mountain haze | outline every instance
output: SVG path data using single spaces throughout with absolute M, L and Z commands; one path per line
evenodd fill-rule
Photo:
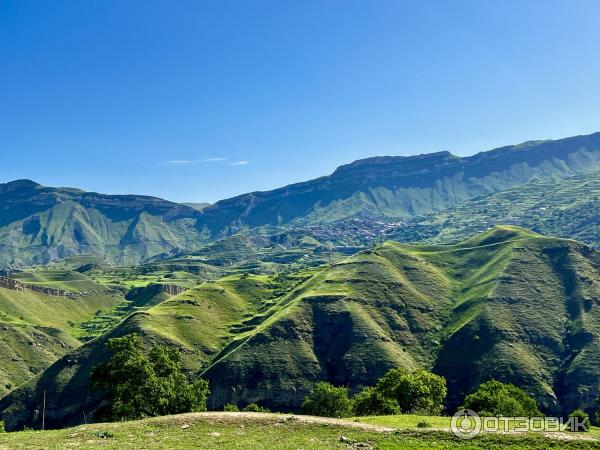
M 182 249 L 194 249 L 197 245 L 199 234 L 195 227 L 199 212 L 190 207 L 147 196 L 129 195 L 105 195 L 68 188 L 57 188 L 45 187 L 29 180 L 17 180 L 0 186 L 0 266 L 15 266 L 44 263 L 74 255 L 91 253 L 102 256 L 110 264 L 136 264 L 148 258 Z
M 533 179 L 545 179 L 565 177 L 600 169 L 600 132 L 586 136 L 580 136 L 553 141 L 533 141 L 480 153 L 470 157 L 457 157 L 448 152 L 443 152 L 407 157 L 377 157 L 360 160 L 338 168 L 332 175 L 270 191 L 252 193 L 221 201 L 203 210 L 199 224 L 213 236 L 233 233 L 245 227 L 275 226 L 295 222 L 307 223 L 330 222 L 358 215 L 367 215 L 383 218 L 405 218 L 443 210 L 470 198 L 490 194 L 527 183 Z
M 133 195 L 106 195 L 69 188 L 44 187 L 30 180 L 20 180 L 0 185 L 0 268 L 46 263 L 74 255 L 91 254 L 100 256 L 110 265 L 129 265 L 196 250 L 208 242 L 246 230 L 261 228 L 326 224 L 356 217 L 366 217 L 384 220 L 400 220 L 443 211 L 472 198 L 485 196 L 524 185 L 534 180 L 545 182 L 600 171 L 600 132 L 587 136 L 580 136 L 553 141 L 534 141 L 484 152 L 470 157 L 457 157 L 447 152 L 405 157 L 377 157 L 361 160 L 339 167 L 332 175 L 266 192 L 256 192 L 221 201 L 213 205 L 197 204 L 183 205 L 152 197 Z

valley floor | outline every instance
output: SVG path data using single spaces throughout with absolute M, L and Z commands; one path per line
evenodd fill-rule
M 92 424 L 62 430 L 34 431 L 0 434 L 0 449 L 53 449 L 72 448 L 143 449 L 265 449 L 432 449 L 544 449 L 548 448 L 565 449 L 585 449 L 600 448 L 600 429 L 595 429 L 586 434 L 561 433 L 550 437 L 532 433 L 519 435 L 488 433 L 469 441 L 458 439 L 449 431 L 450 417 L 426 417 L 409 415 L 365 418 L 344 420 L 294 415 L 250 413 L 226 413 L 212 412 L 186 414 L 119 423 Z M 431 428 L 417 430 L 416 425 L 422 421 L 428 422 Z

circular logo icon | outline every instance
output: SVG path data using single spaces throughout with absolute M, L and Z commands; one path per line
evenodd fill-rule
M 454 414 L 451 421 L 451 428 L 454 435 L 462 439 L 471 439 L 477 436 L 481 432 L 482 424 L 479 415 L 474 411 L 467 409 L 461 409 Z

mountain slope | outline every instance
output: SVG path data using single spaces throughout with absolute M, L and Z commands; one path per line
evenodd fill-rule
M 114 293 L 96 284 L 83 275 L 76 273 L 71 273 L 66 276 L 56 276 L 52 288 L 48 288 L 48 279 L 41 285 L 32 279 L 23 280 L 26 284 L 10 279 L 0 278 L 0 328 L 1 332 L 0 345 L 0 395 L 3 395 L 42 371 L 68 352 L 81 345 L 82 332 L 81 325 L 95 317 L 99 313 L 115 308 L 122 299 Z
M 123 196 L 110 196 L 67 188 L 54 188 L 44 187 L 28 180 L 17 180 L 0 186 L 0 267 L 39 264 L 74 255 L 91 253 L 102 256 L 111 264 L 136 264 L 150 257 L 182 249 L 194 249 L 200 235 L 194 226 L 199 212 L 189 207 L 150 197 L 129 195 Z
M 193 252 L 209 241 L 234 234 L 243 229 L 265 228 L 266 232 L 275 226 L 309 227 L 358 217 L 404 220 L 445 210 L 467 200 L 527 184 L 533 180 L 546 181 L 600 171 L 600 133 L 551 141 L 538 141 L 505 147 L 463 158 L 444 152 L 408 157 L 378 157 L 361 160 L 338 168 L 332 175 L 266 192 L 256 192 L 225 200 L 206 207 L 182 205 L 151 197 L 131 195 L 115 196 L 81 191 L 76 189 L 43 187 L 29 180 L 20 180 L 0 185 L 0 268 L 44 263 L 75 255 L 91 254 L 102 257 L 110 265 L 130 265 L 184 252 Z M 345 237 L 334 231 L 332 245 L 339 245 L 335 238 L 341 236 L 345 246 L 353 241 L 364 244 L 356 232 Z
M 430 215 L 409 220 L 387 233 L 388 238 L 403 241 L 423 241 L 431 243 L 442 243 L 455 242 L 483 231 L 490 226 L 509 223 L 525 227 L 546 235 L 576 239 L 600 248 L 600 172 L 592 172 L 562 179 L 544 180 L 536 179 L 525 185 L 486 196 L 473 198 L 457 205 L 449 210 Z
M 446 209 L 462 201 L 524 184 L 535 178 L 544 179 L 563 177 L 600 169 L 600 132 L 587 136 L 580 136 L 553 141 L 538 141 L 505 147 L 463 158 L 444 152 L 408 157 L 378 157 L 361 160 L 338 168 L 332 175 L 266 192 L 255 192 L 219 202 L 203 210 L 199 223 L 212 237 L 233 233 L 244 227 L 275 226 L 297 221 L 309 223 L 334 221 L 358 215 L 367 215 L 386 218 L 407 218 Z
M 322 268 L 305 270 L 285 277 L 240 275 L 205 283 L 143 312 L 134 314 L 108 334 L 63 357 L 42 374 L 0 401 L 2 416 L 10 428 L 38 424 L 34 412 L 45 389 L 48 394 L 47 424 L 54 426 L 80 423 L 82 407 L 90 417 L 98 404 L 97 393 L 89 392 L 89 370 L 107 356 L 102 348 L 107 337 L 137 331 L 149 346 L 156 342 L 167 342 L 182 349 L 189 374 L 201 374 L 209 380 L 212 392 L 208 405 L 217 409 L 230 402 L 242 405 L 255 401 L 278 410 L 296 410 L 313 383 L 323 379 L 355 390 L 374 383 L 390 367 L 427 368 L 447 377 L 450 411 L 479 383 L 492 377 L 518 384 L 536 396 L 545 412 L 565 413 L 579 406 L 588 407 L 594 404 L 600 382 L 600 252 L 578 242 L 549 238 L 515 227 L 499 227 L 455 245 L 409 245 L 389 242 Z M 73 398 L 73 390 L 83 394 Z

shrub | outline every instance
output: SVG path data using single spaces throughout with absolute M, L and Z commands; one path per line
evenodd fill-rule
M 537 417 L 541 416 L 536 401 L 523 390 L 511 384 L 502 383 L 496 380 L 491 380 L 480 385 L 476 392 L 470 394 L 466 397 L 462 408 L 470 409 L 476 412 L 481 416 L 512 417 Z
M 348 389 L 344 387 L 335 387 L 329 383 L 325 382 L 320 382 L 315 384 L 313 390 L 306 396 L 302 405 L 303 411 L 307 414 L 328 417 L 349 417 L 352 412 L 352 402 L 348 395 Z
M 4 422 L 0 420 L 0 433 L 4 433 L 6 432 Z
M 589 416 L 586 412 L 581 409 L 576 409 L 569 414 L 569 419 L 575 419 L 574 426 L 571 431 L 580 432 L 589 432 L 591 424 Z
M 237 405 L 231 404 L 228 404 L 224 405 L 224 411 L 229 412 L 239 412 L 239 409 Z
M 430 428 L 431 426 L 432 425 L 428 422 L 424 420 L 422 420 L 417 423 L 417 428 Z
M 112 420 L 140 419 L 144 417 L 192 412 L 206 411 L 206 400 L 209 392 L 207 381 L 200 379 L 190 383 L 182 372 L 182 364 L 181 353 L 175 349 L 160 345 L 153 347 L 147 355 L 143 351 L 140 338 L 136 333 L 119 338 L 108 339 L 107 348 L 112 354 L 107 362 L 95 367 L 91 374 L 92 387 L 104 393 L 104 406 L 97 413 L 98 418 Z
M 260 406 L 255 403 L 251 403 L 247 405 L 243 408 L 244 413 L 245 412 L 260 412 L 267 413 L 272 412 L 267 408 L 265 408 Z
M 397 402 L 392 399 L 385 397 L 380 391 L 373 387 L 366 387 L 353 398 L 353 414 L 356 416 L 381 415 L 392 415 L 401 413 Z
M 438 375 L 422 370 L 412 372 L 408 372 L 402 369 L 390 369 L 378 382 L 376 388 L 385 398 L 396 400 L 401 412 L 405 413 L 418 412 L 430 415 L 438 415 L 443 409 L 443 404 L 447 394 L 446 382 L 444 378 Z

